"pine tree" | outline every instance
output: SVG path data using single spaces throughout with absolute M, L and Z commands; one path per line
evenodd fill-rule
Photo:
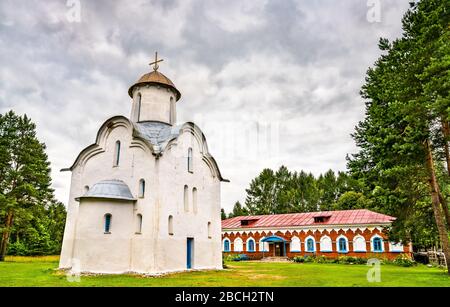
M 26 215 L 34 213 L 37 206 L 48 207 L 53 201 L 53 190 L 51 189 L 50 164 L 47 156 L 45 152 L 45 145 L 38 140 L 36 136 L 36 127 L 26 115 L 22 116 L 16 115 L 12 110 L 4 115 L 0 114 L 0 218 L 1 225 L 0 254 L 0 261 L 3 261 L 7 251 L 11 233 L 15 224 L 15 219 L 30 221 L 31 217 Z M 16 232 L 19 234 L 20 241 L 20 232 Z

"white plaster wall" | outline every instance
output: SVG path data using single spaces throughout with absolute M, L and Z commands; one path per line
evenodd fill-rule
M 91 199 L 83 199 L 79 206 L 79 218 L 76 226 L 77 230 L 73 257 L 79 261 L 81 272 L 87 272 L 112 273 L 121 273 L 130 271 L 133 230 L 133 201 L 127 201 L 107 200 Z M 104 215 L 108 213 L 112 215 L 110 229 L 110 233 L 104 233 Z
M 163 86 L 147 85 L 135 87 L 133 94 L 132 107 L 130 119 L 136 123 L 138 120 L 138 93 L 141 93 L 141 105 L 139 121 L 158 121 L 173 124 L 170 119 L 170 98 L 172 97 L 175 102 L 176 100 L 176 94 L 171 90 Z M 176 103 L 174 103 L 174 109 L 176 109 Z M 175 120 L 176 122 L 176 115 Z

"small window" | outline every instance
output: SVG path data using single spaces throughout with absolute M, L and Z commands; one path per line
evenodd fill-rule
M 173 227 L 173 217 L 171 214 L 168 219 L 168 233 L 169 235 L 173 235 L 174 234 Z
M 139 192 L 138 194 L 140 198 L 143 198 L 145 195 L 145 181 L 144 179 L 140 179 L 139 184 Z
M 188 172 L 193 172 L 193 153 L 192 148 L 189 148 L 188 151 L 188 155 L 187 164 Z
M 197 188 L 194 187 L 192 191 L 192 197 L 193 209 L 194 213 L 197 213 Z
M 171 124 L 175 124 L 176 121 L 175 106 L 174 98 L 172 97 L 170 97 L 170 122 Z
M 84 194 L 87 194 L 88 193 L 90 188 L 89 187 L 87 184 L 85 187 L 84 185 Z
M 341 252 L 347 252 L 347 243 L 345 238 L 340 238 L 338 241 L 338 251 Z
M 114 166 L 119 166 L 120 158 L 121 143 L 120 141 L 116 141 L 115 146 L 114 164 Z
M 108 213 L 109 214 L 105 214 L 104 219 L 104 232 L 106 233 L 110 233 L 111 225 L 111 223 L 112 215 Z
M 249 239 L 247 243 L 247 251 L 250 252 L 254 252 L 255 250 L 255 241 L 253 239 Z
M 314 246 L 314 240 L 312 238 L 308 238 L 310 239 L 307 239 L 307 252 L 313 252 L 315 251 Z
M 212 235 L 211 222 L 208 222 L 207 226 L 208 238 L 211 239 L 212 237 Z
M 188 187 L 186 184 L 184 187 L 184 200 L 183 198 L 184 204 L 184 208 L 185 212 L 188 212 L 189 210 L 188 193 Z
M 223 251 L 225 252 L 229 252 L 230 250 L 230 241 L 227 239 L 224 240 L 224 244 Z
M 137 117 L 136 117 L 138 122 L 140 121 L 141 107 L 141 93 L 138 93 L 137 98 Z
M 376 252 L 382 252 L 383 250 L 382 243 L 382 239 L 379 237 L 375 237 L 373 240 L 373 251 Z
M 136 233 L 139 234 L 141 233 L 142 229 L 142 216 L 141 214 L 137 214 L 137 218 Z

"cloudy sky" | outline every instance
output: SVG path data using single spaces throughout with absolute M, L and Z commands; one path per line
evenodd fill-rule
M 58 171 L 72 164 L 79 152 L 94 141 L 98 128 L 109 117 L 119 114 L 128 116 L 131 108 L 127 90 L 134 81 L 150 69 L 148 65 L 156 50 L 164 60 L 159 69 L 173 81 L 183 95 L 177 106 L 179 122 L 194 120 L 203 130 L 207 138 L 210 151 L 218 161 L 222 174 L 232 182 L 222 184 L 222 207 L 229 211 L 237 199 L 243 201 L 249 183 L 264 167 L 277 168 L 283 164 L 293 170 L 307 170 L 317 175 L 329 169 L 345 170 L 345 155 L 356 150 L 350 134 L 364 113 L 364 103 L 358 94 L 367 70 L 380 54 L 377 45 L 378 37 L 397 38 L 401 32 L 401 18 L 408 7 L 408 1 L 392 0 L 264 0 L 258 1 L 210 0 L 109 1 L 65 0 L 41 1 L 1 0 L 0 5 L 0 114 L 10 109 L 29 115 L 37 125 L 39 139 L 46 143 L 52 167 L 53 184 L 58 199 L 67 204 L 70 174 Z

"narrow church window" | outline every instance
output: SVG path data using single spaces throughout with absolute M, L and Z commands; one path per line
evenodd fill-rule
M 141 106 L 141 93 L 138 93 L 137 98 L 137 122 L 141 121 L 140 120 Z
M 140 179 L 139 184 L 139 194 L 138 194 L 140 198 L 143 198 L 145 194 L 145 181 L 144 179 Z
M 120 141 L 116 141 L 115 146 L 115 151 L 114 162 L 114 166 L 118 166 L 119 165 L 120 157 L 121 144 Z
M 194 213 L 197 213 L 198 209 L 197 208 L 197 188 L 194 187 L 192 191 L 192 195 L 193 209 Z
M 188 212 L 189 211 L 188 194 L 188 187 L 186 184 L 184 187 L 184 208 L 185 212 Z
M 192 148 L 189 148 L 188 151 L 188 157 L 187 162 L 188 172 L 193 172 L 193 153 Z
M 171 124 L 175 124 L 176 121 L 175 116 L 175 103 L 173 97 L 170 97 L 170 122 Z
M 140 234 L 142 230 L 142 216 L 141 214 L 137 214 L 137 221 L 136 234 Z
M 168 231 L 169 235 L 173 235 L 173 217 L 171 214 L 168 219 Z
M 106 234 L 110 233 L 111 221 L 112 215 L 108 213 L 109 214 L 105 214 L 104 219 L 104 231 Z
M 212 237 L 211 222 L 208 222 L 207 227 L 208 234 L 208 238 L 212 238 Z

